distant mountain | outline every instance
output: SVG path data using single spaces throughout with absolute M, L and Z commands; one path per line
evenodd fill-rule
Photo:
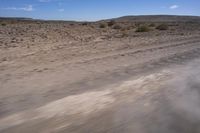
M 34 20 L 32 18 L 28 18 L 20 17 L 0 17 L 0 20 Z
M 200 22 L 200 16 L 186 16 L 170 15 L 141 15 L 137 16 L 125 16 L 117 18 L 109 19 L 105 20 L 101 20 L 97 22 L 104 21 L 114 20 L 117 21 L 127 21 L 131 22 L 129 21 L 138 22 Z M 39 21 L 48 21 L 57 22 L 55 21 L 62 22 L 75 22 L 77 21 L 72 21 L 56 20 L 45 20 L 29 18 L 19 17 L 0 17 L 0 20 L 22 20 Z
M 126 16 L 112 19 L 112 20 L 119 21 L 128 21 L 143 22 L 147 21 L 150 22 L 181 22 L 179 21 L 184 22 L 190 21 L 195 22 L 200 22 L 200 16 L 184 16 L 168 15 L 143 15 L 139 16 Z

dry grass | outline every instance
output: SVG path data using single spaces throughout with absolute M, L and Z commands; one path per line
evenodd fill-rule
M 161 24 L 157 26 L 156 29 L 161 30 L 168 30 L 168 25 L 166 24 Z
M 143 26 L 139 26 L 136 30 L 136 32 L 149 32 L 150 30 L 150 28 L 148 26 L 144 25 Z
M 3 26 L 4 26 L 8 25 L 5 23 L 0 24 Z
M 112 20 L 107 23 L 109 27 L 112 27 L 116 22 L 113 20 Z
M 121 25 L 117 24 L 116 23 L 113 27 L 113 29 L 121 29 L 123 27 Z
M 99 26 L 99 28 L 106 28 L 107 25 L 105 23 L 101 23 Z

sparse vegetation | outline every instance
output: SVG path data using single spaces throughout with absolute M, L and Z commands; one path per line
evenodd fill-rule
M 136 32 L 146 32 L 150 31 L 150 28 L 148 26 L 144 25 L 143 26 L 139 26 L 136 30 Z
M 157 26 L 156 29 L 161 30 L 168 30 L 168 25 L 166 24 L 161 24 Z
M 61 132 L 65 133 L 90 131 L 102 133 L 117 132 L 142 133 L 186 133 L 200 133 L 199 115 L 200 99 L 200 60 L 200 17 L 192 17 L 164 15 L 154 16 L 130 16 L 113 19 L 109 19 L 89 21 L 78 21 L 78 12 L 81 18 L 97 19 L 103 16 L 117 15 L 119 12 L 106 15 L 104 10 L 99 7 L 99 12 L 91 10 L 83 12 L 89 14 L 83 15 L 75 5 L 81 6 L 78 0 L 74 3 L 73 10 L 77 13 L 68 12 L 67 7 L 65 12 L 61 13 L 56 11 L 59 7 L 57 2 L 50 3 L 50 5 L 56 4 L 57 8 L 51 12 L 55 14 L 47 14 L 46 18 L 57 18 L 66 16 L 66 19 L 77 18 L 77 21 L 69 20 L 43 20 L 35 19 L 31 20 L 16 18 L 6 18 L 0 17 L 0 128 L 0 132 L 6 133 L 17 131 L 23 133 Z M 110 6 L 116 6 L 116 1 L 98 1 L 103 7 L 102 3 L 106 5 L 107 10 L 114 11 Z M 28 9 L 37 8 L 35 12 L 40 13 L 39 6 L 27 7 L 20 2 L 19 8 L 28 7 Z M 160 24 L 165 24 L 170 29 L 166 30 L 156 29 Z M 82 1 L 89 6 L 83 6 L 88 9 L 91 5 L 90 1 Z M 64 0 L 42 0 L 45 1 L 66 1 Z M 96 4 L 93 1 L 94 7 L 90 8 L 94 10 Z M 0 0 L 4 5 L 6 0 Z M 132 1 L 132 5 L 138 2 Z M 8 7 L 13 6 L 8 3 Z M 30 13 L 25 13 L 28 17 Z M 187 21 L 195 21 L 191 23 Z M 139 4 L 142 6 L 143 2 Z
M 119 29 L 123 28 L 119 25 L 117 24 L 113 26 L 113 29 Z
M 6 26 L 6 23 L 3 23 L 0 25 L 5 26 Z
M 89 24 L 87 22 L 83 22 L 82 24 L 83 26 L 87 26 Z
M 153 23 L 149 24 L 149 27 L 153 27 L 157 26 Z
M 107 23 L 109 27 L 113 26 L 116 22 L 113 20 L 112 20 Z
M 102 23 L 101 23 L 99 27 L 100 28 L 106 28 L 106 24 Z

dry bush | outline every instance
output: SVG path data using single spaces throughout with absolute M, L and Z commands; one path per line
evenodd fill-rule
M 83 22 L 82 25 L 83 26 L 87 26 L 89 24 L 87 22 Z
M 109 27 L 113 26 L 116 22 L 113 20 L 112 20 L 107 23 Z
M 161 30 L 168 30 L 168 25 L 166 24 L 161 24 L 157 26 L 156 29 Z
M 144 25 L 143 26 L 139 26 L 136 30 L 136 32 L 146 32 L 150 31 L 150 28 L 148 26 Z
M 6 26 L 6 23 L 3 23 L 0 25 L 5 26 Z
M 116 24 L 113 26 L 113 29 L 121 29 L 122 27 L 120 25 Z
M 106 28 L 106 24 L 102 23 L 99 25 L 99 28 Z
M 121 28 L 121 31 L 128 31 L 134 28 L 133 26 L 129 25 L 125 24 L 127 25 L 123 25 Z
M 149 27 L 153 27 L 157 26 L 153 23 L 149 24 Z

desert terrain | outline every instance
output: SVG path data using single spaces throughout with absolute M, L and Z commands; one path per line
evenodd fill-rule
M 128 16 L 119 18 L 94 22 L 54 21 L 50 21 L 16 18 L 0 18 L 0 129 L 0 133 L 200 133 L 200 17 L 178 16 Z

